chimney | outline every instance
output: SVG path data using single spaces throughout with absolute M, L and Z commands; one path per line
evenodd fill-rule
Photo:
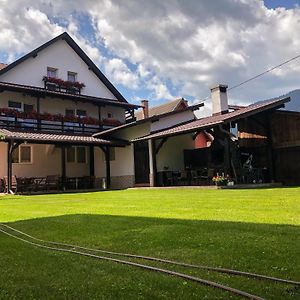
M 149 116 L 149 101 L 147 100 L 143 100 L 141 101 L 143 108 L 143 119 L 148 118 Z
M 211 89 L 212 107 L 212 113 L 213 115 L 217 115 L 224 114 L 228 112 L 228 103 L 227 90 L 228 86 L 227 85 L 219 84 L 215 86 L 214 85 Z

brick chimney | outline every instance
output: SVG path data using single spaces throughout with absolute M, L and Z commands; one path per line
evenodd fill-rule
M 227 90 L 228 86 L 227 85 L 219 84 L 215 86 L 214 85 L 211 89 L 212 107 L 212 114 L 215 115 L 224 114 L 228 112 L 228 103 Z
M 141 103 L 143 107 L 143 119 L 148 118 L 149 116 L 149 101 L 147 100 L 142 100 Z

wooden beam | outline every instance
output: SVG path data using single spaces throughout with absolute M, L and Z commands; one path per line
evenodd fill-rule
M 168 139 L 168 137 L 164 137 L 160 142 L 155 149 L 155 154 L 156 156 L 164 144 Z M 153 144 L 155 145 L 155 140 L 153 140 Z
M 99 147 L 103 152 L 105 156 L 106 175 L 106 187 L 108 190 L 111 186 L 111 182 L 110 167 L 110 155 L 109 146 L 105 146 L 99 145 Z
M 106 168 L 106 185 L 107 189 L 110 189 L 111 185 L 111 181 L 110 168 L 110 153 L 109 148 L 110 147 L 106 146 L 105 156 Z
M 275 166 L 276 168 L 275 159 L 275 153 L 273 148 L 273 144 L 271 126 L 271 115 L 268 115 L 267 118 L 267 125 L 266 129 L 267 133 L 268 154 L 269 158 L 269 171 L 271 183 L 276 181 L 276 171 Z
M 95 176 L 95 171 L 94 156 L 94 146 L 89 146 L 89 167 L 90 171 L 89 169 L 90 176 Z
M 66 188 L 66 148 L 63 144 L 63 146 L 61 146 L 61 165 L 62 181 L 62 189 L 65 190 Z
M 8 142 L 7 153 L 7 193 L 9 193 L 13 194 L 12 189 L 11 191 L 12 185 L 12 157 L 13 151 L 23 142 L 14 142 L 13 140 L 9 140 Z

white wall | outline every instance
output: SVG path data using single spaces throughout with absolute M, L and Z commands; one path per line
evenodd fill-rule
M 186 135 L 181 135 L 173 137 L 169 137 L 167 141 L 164 143 L 157 156 L 157 171 L 161 171 L 164 170 L 164 167 L 167 166 L 169 171 L 180 171 L 184 170 L 184 149 L 194 149 L 194 141 L 191 134 L 184 134 Z M 160 142 L 156 141 L 156 145 Z
M 194 113 L 191 111 L 183 111 L 183 112 L 167 116 L 159 119 L 158 121 L 151 123 L 151 132 L 171 127 L 178 124 L 182 123 L 186 121 L 193 120 L 195 117 Z
M 47 76 L 47 67 L 58 68 L 57 77 L 67 81 L 67 72 L 69 71 L 77 73 L 77 80 L 84 83 L 86 87 L 82 89 L 82 94 L 112 99 L 117 99 L 88 67 L 66 42 L 62 40 L 58 40 L 58 41 L 38 53 L 38 55 L 34 58 L 29 58 L 4 74 L 0 76 L 0 81 L 15 83 L 19 84 L 36 86 L 40 87 L 44 87 L 44 83 L 42 80 L 43 76 Z

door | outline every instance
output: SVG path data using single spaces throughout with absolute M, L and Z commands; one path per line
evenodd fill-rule
M 149 164 L 149 156 L 148 145 L 148 141 L 140 141 L 142 142 L 138 142 L 134 143 L 134 152 L 135 172 L 135 183 L 138 184 L 145 183 L 149 183 L 149 171 L 150 173 Z

